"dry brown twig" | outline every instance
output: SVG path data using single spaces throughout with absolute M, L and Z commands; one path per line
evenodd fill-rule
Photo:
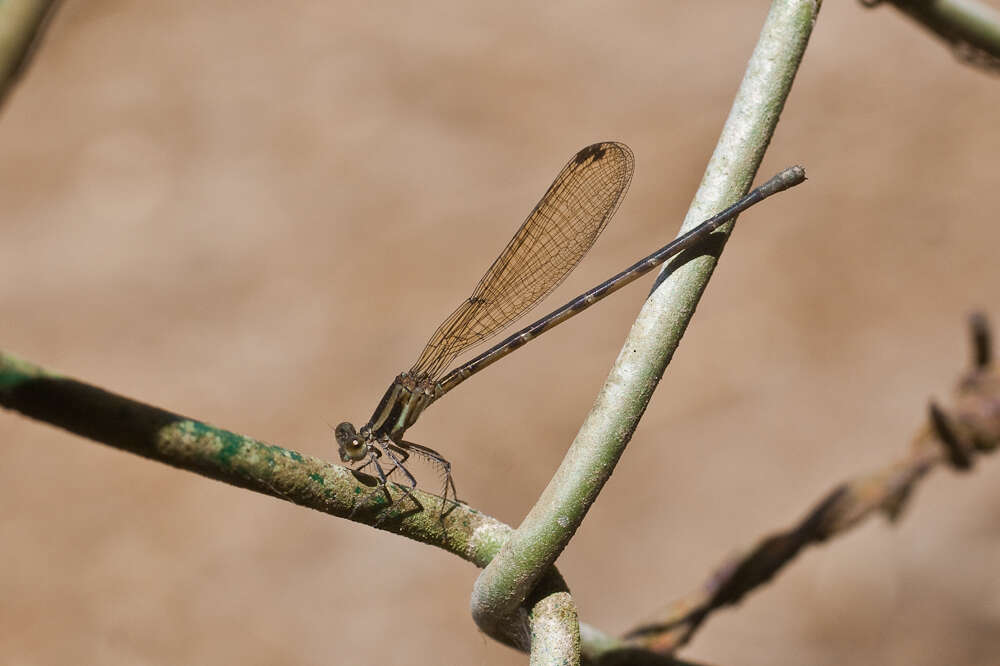
M 1000 442 L 1000 375 L 992 362 L 991 336 L 985 316 L 977 313 L 970 317 L 973 353 L 973 365 L 958 381 L 950 407 L 945 408 L 932 401 L 927 422 L 916 435 L 907 455 L 879 471 L 844 482 L 833 489 L 810 510 L 803 519 L 789 529 L 765 537 L 749 551 L 730 557 L 719 566 L 698 589 L 672 603 L 659 621 L 632 629 L 625 638 L 629 645 L 661 654 L 671 654 L 688 642 L 705 619 L 715 610 L 738 603 L 748 592 L 767 582 L 808 545 L 823 542 L 850 529 L 874 514 L 882 512 L 892 523 L 899 518 L 918 482 L 935 467 L 944 464 L 958 471 L 971 470 L 976 454 L 991 453 Z

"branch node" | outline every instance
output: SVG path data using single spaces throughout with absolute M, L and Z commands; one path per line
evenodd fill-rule
M 960 434 L 955 427 L 951 418 L 933 399 L 929 404 L 929 414 L 931 426 L 937 439 L 945 448 L 949 462 L 955 469 L 965 471 L 972 468 L 973 462 L 967 447 L 963 442 Z

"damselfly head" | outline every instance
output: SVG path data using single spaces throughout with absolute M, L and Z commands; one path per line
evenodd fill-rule
M 338 445 L 340 457 L 343 462 L 357 461 L 363 459 L 367 453 L 368 448 L 365 439 L 358 434 L 353 424 L 346 422 L 342 422 L 335 428 L 335 437 Z

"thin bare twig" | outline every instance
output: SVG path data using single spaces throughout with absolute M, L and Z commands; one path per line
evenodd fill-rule
M 899 518 L 919 481 L 936 466 L 945 464 L 958 471 L 970 470 L 977 454 L 992 453 L 1000 443 L 1000 374 L 993 366 L 989 331 L 984 317 L 978 313 L 971 318 L 973 365 L 959 380 L 951 407 L 946 410 L 932 401 L 928 422 L 917 434 L 907 455 L 880 471 L 845 482 L 832 490 L 792 528 L 765 537 L 751 550 L 726 559 L 698 589 L 671 604 L 661 619 L 630 631 L 625 638 L 628 645 L 670 655 L 689 641 L 694 633 L 710 614 L 723 607 L 737 603 L 749 592 L 770 580 L 806 546 L 823 542 L 852 528 L 873 514 L 882 513 L 892 522 Z

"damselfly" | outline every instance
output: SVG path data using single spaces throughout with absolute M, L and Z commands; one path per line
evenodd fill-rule
M 356 470 L 373 468 L 383 490 L 390 475 L 398 470 L 410 486 L 403 491 L 408 495 L 418 483 L 404 464 L 413 453 L 437 466 L 445 476 L 444 499 L 457 499 L 449 462 L 435 450 L 403 439 L 405 432 L 428 406 L 477 372 L 653 269 L 674 255 L 695 246 L 723 224 L 765 198 L 804 181 L 804 170 L 797 166 L 786 169 L 727 208 L 636 263 L 458 367 L 444 374 L 460 353 L 489 338 L 525 314 L 560 283 L 590 249 L 622 201 L 632 177 L 634 161 L 630 148 L 618 142 L 603 142 L 583 148 L 566 165 L 471 294 L 438 328 L 411 369 L 395 377 L 369 420 L 359 431 L 346 421 L 334 429 L 342 461 L 358 463 Z

